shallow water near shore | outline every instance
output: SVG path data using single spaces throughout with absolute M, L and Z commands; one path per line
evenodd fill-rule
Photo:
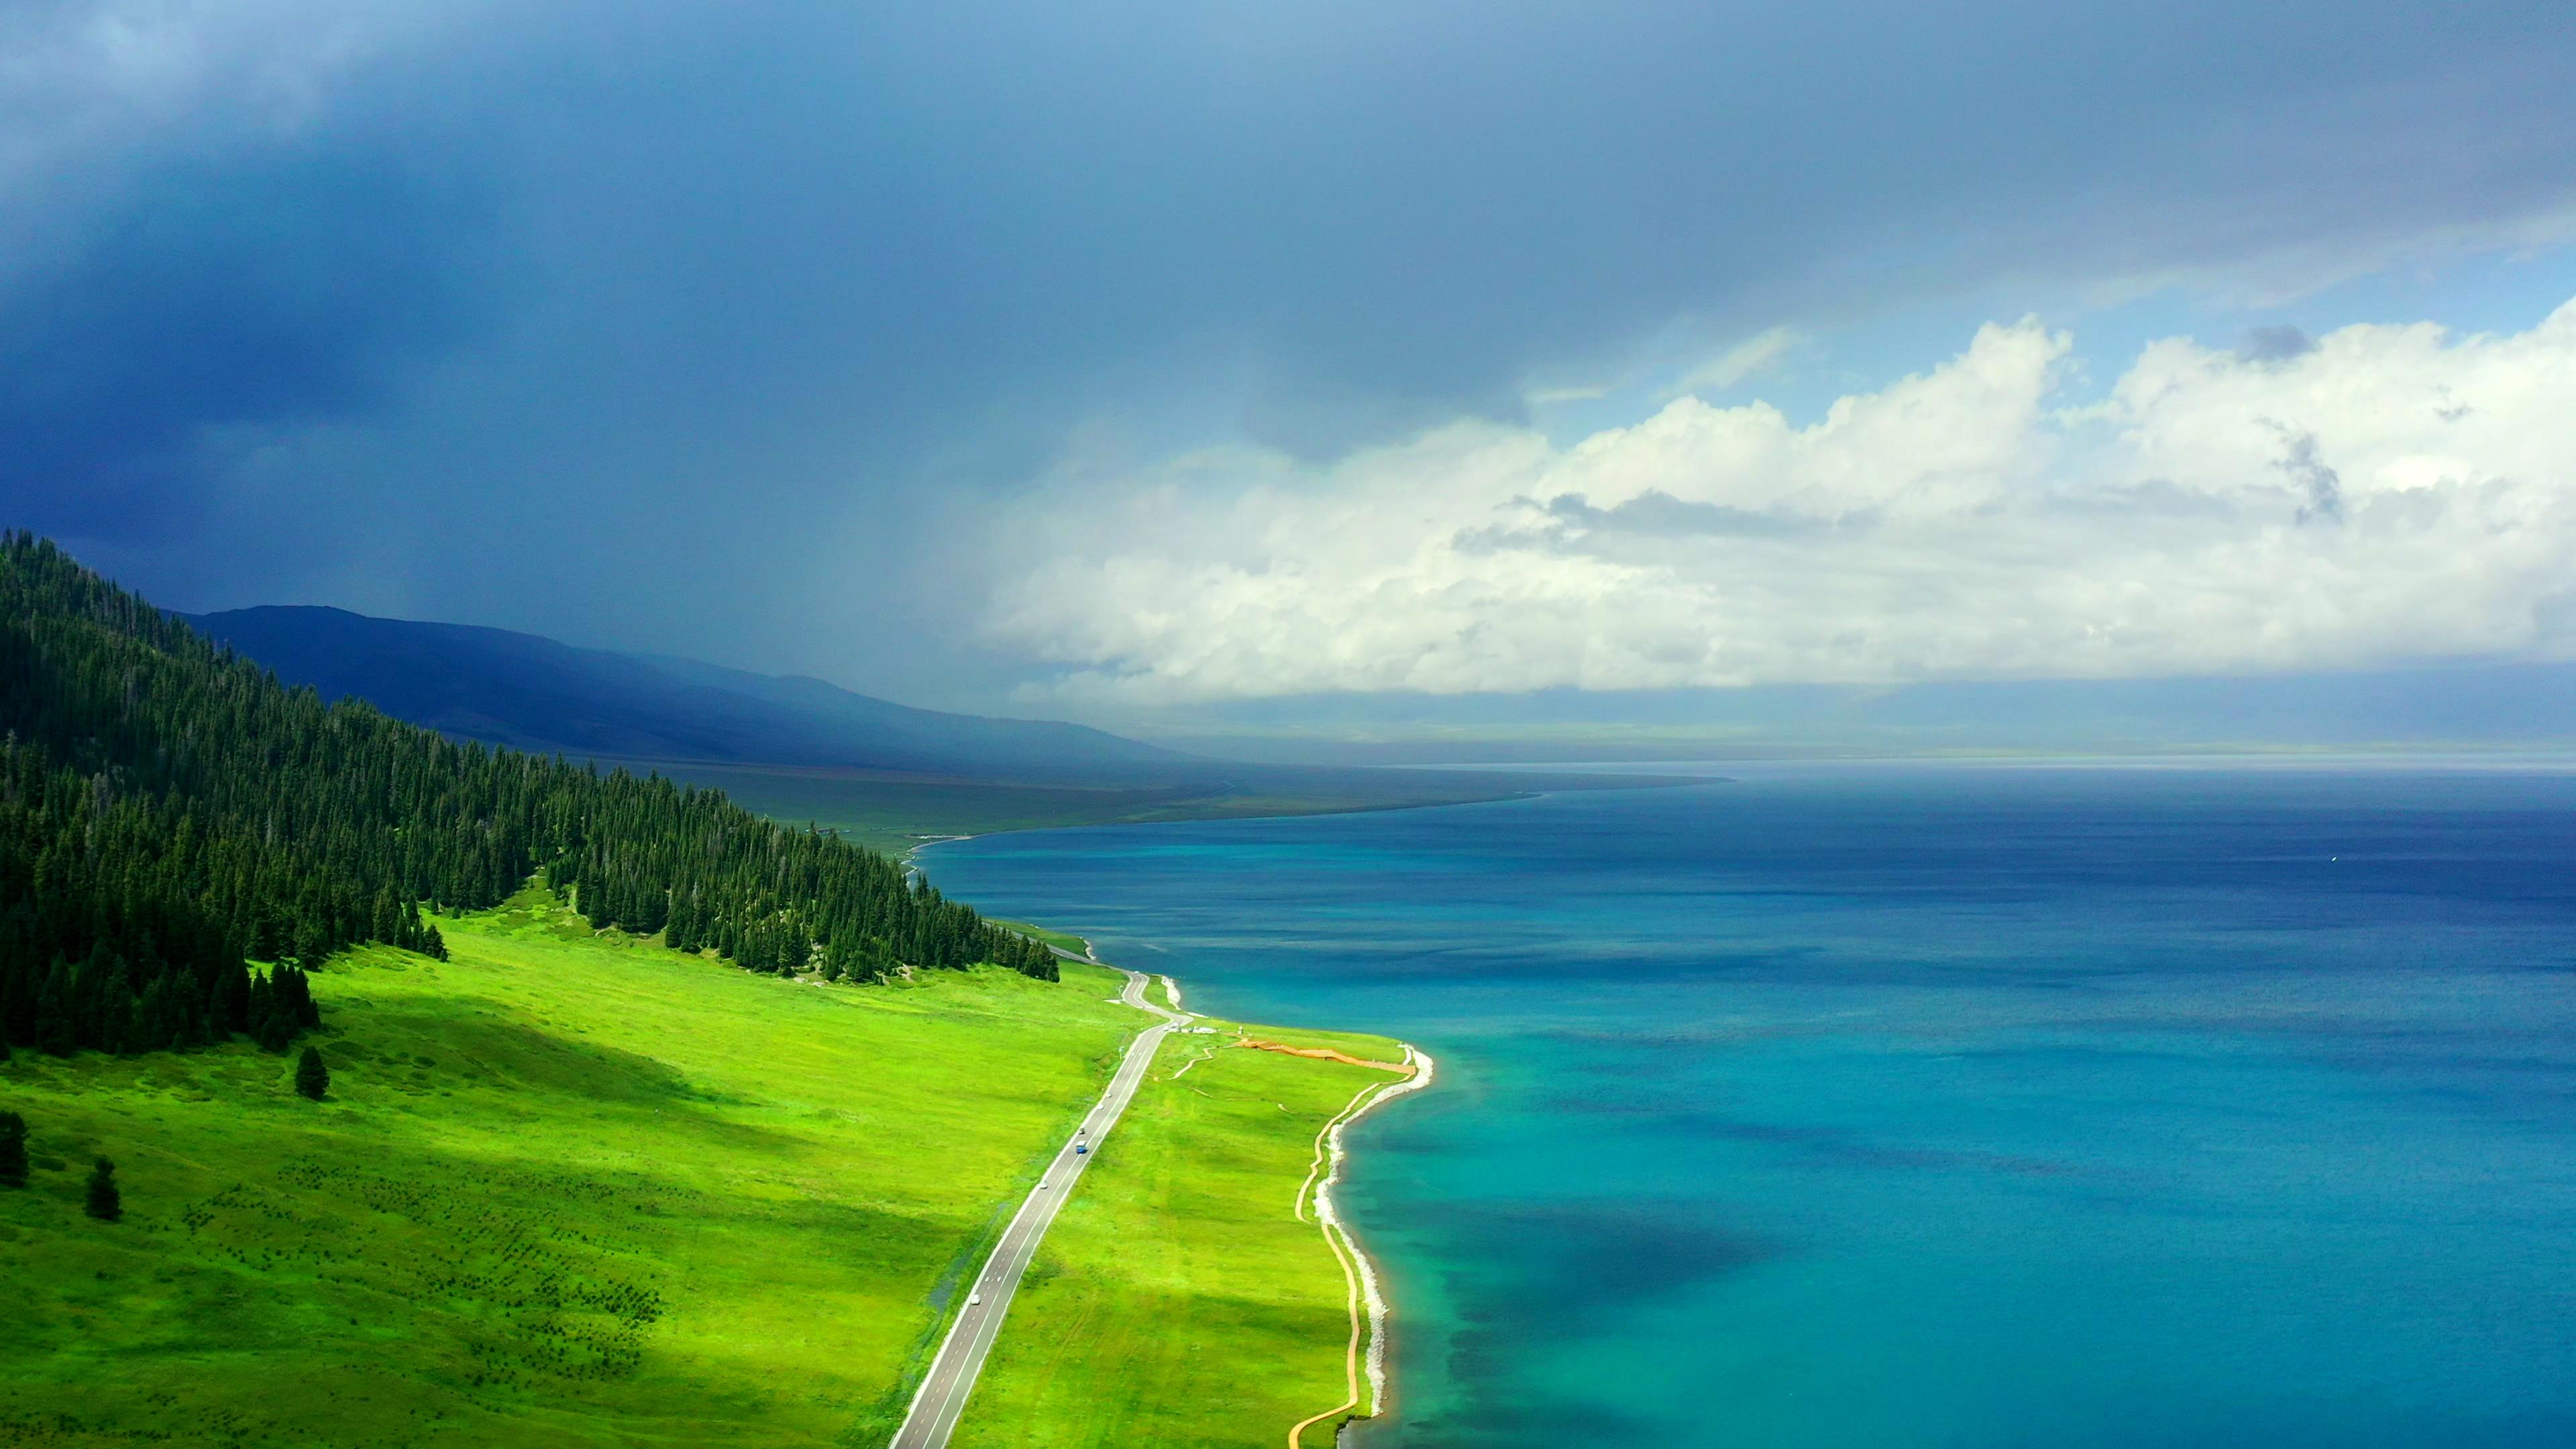
M 1395 1419 L 1353 1435 L 1370 1449 L 1521 1445 L 2568 1445 L 2576 1429 L 2576 776 L 2495 770 L 1766 767 L 1724 783 L 1368 815 L 1035 832 L 938 845 L 923 860 L 942 888 L 1005 915 L 1086 933 L 1108 960 L 1179 976 L 1195 1008 L 1231 1017 L 1397 1034 L 1440 1057 L 1440 1084 L 1360 1123 L 1344 1200 L 1395 1300 Z

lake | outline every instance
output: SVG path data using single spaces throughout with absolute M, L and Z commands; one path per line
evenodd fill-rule
M 1361 1124 L 1345 1200 L 1394 1298 L 1394 1418 L 1352 1436 L 1368 1449 L 1557 1444 L 1668 1446 L 2560 1446 L 2576 1442 L 2576 775 L 2503 769 L 1771 766 L 1720 782 L 1378 814 L 1014 833 L 936 846 L 923 860 L 942 889 L 1001 914 L 1083 932 L 1112 961 L 1178 976 L 1195 1008 L 1234 1018 L 1390 1033 L 1437 1055 L 1440 1083 Z

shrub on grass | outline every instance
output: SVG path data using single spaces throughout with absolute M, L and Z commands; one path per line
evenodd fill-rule
M 24 1186 L 28 1178 L 29 1166 L 25 1145 L 27 1130 L 23 1117 L 16 1112 L 0 1111 L 0 1185 Z
M 296 1089 L 299 1093 L 315 1101 L 324 1100 L 328 1090 L 329 1074 L 321 1053 L 314 1047 L 308 1046 L 303 1049 L 298 1062 L 295 1081 Z
M 88 1180 L 85 1209 L 89 1216 L 99 1220 L 112 1222 L 121 1218 L 121 1196 L 114 1179 L 115 1165 L 109 1158 L 99 1157 Z

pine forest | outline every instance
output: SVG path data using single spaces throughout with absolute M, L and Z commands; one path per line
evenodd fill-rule
M 719 792 L 447 738 L 349 699 L 327 704 L 309 689 L 292 690 L 28 533 L 0 534 L 0 1041 L 49 1052 L 183 1049 L 245 1033 L 275 1051 L 320 1022 L 304 976 L 342 946 L 374 941 L 439 956 L 444 948 L 420 906 L 451 913 L 492 907 L 539 874 L 597 927 L 661 936 L 672 949 L 713 952 L 748 970 L 872 982 L 903 967 L 948 968 L 991 962 L 1051 981 L 1057 969 L 1044 946 L 988 923 L 888 858 L 813 829 L 784 827 L 736 807 Z

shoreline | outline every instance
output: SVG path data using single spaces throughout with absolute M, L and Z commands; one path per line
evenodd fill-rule
M 1321 1133 L 1321 1181 L 1313 1168 L 1299 1190 L 1296 1211 L 1302 1221 L 1311 1200 L 1316 1223 L 1343 1266 L 1351 1290 L 1351 1399 L 1295 1425 L 1288 1432 L 1289 1449 L 1297 1449 L 1303 1432 L 1317 1422 L 1345 1412 L 1353 1419 L 1377 1419 L 1387 1412 L 1386 1326 L 1391 1310 L 1373 1262 L 1333 1200 L 1332 1189 L 1340 1180 L 1349 1155 L 1343 1137 L 1349 1126 L 1393 1098 L 1429 1087 L 1436 1074 L 1436 1060 L 1410 1043 L 1402 1043 L 1412 1074 L 1403 1080 L 1366 1087 Z
M 1299 1221 L 1313 1220 L 1345 1272 L 1351 1329 L 1347 1358 L 1351 1395 L 1345 1402 L 1297 1423 L 1286 1434 L 1290 1449 L 1298 1449 L 1305 1429 L 1336 1415 L 1348 1415 L 1344 1421 L 1382 1418 L 1391 1402 L 1387 1369 L 1388 1321 L 1393 1311 L 1375 1264 L 1332 1196 L 1351 1155 L 1344 1139 L 1347 1128 L 1392 1099 L 1430 1087 L 1436 1075 L 1436 1059 L 1412 1043 L 1400 1041 L 1407 1077 L 1364 1087 L 1318 1134 L 1317 1159 L 1298 1188 L 1293 1211 Z M 1169 1012 L 1188 1018 L 1181 984 L 1169 973 L 1141 973 L 1163 986 Z M 917 852 L 927 847 L 975 836 L 955 835 L 921 840 L 905 854 L 901 863 L 918 872 Z M 1106 968 L 1088 938 L 1077 937 L 1087 948 L 1082 957 L 1049 945 L 1063 959 Z M 1273 1047 L 1297 1055 L 1327 1055 L 1352 1064 L 1384 1070 L 1398 1064 L 1358 1060 L 1341 1054 Z
M 1344 1267 L 1351 1288 L 1355 1343 L 1364 1335 L 1364 1349 L 1358 1355 L 1367 1389 L 1363 1401 L 1355 1383 L 1353 1400 L 1297 1425 L 1287 1436 L 1294 1449 L 1303 1430 L 1324 1417 L 1356 1409 L 1353 1418 L 1375 1419 L 1387 1412 L 1387 1323 L 1391 1310 L 1372 1259 L 1333 1202 L 1331 1191 L 1349 1158 L 1343 1135 L 1350 1125 L 1393 1098 L 1429 1087 L 1436 1073 L 1436 1059 L 1410 1042 L 1400 1042 L 1412 1074 L 1399 1081 L 1367 1087 L 1326 1126 L 1322 1135 L 1322 1179 L 1318 1182 L 1312 1169 L 1299 1190 L 1295 1215 L 1303 1221 L 1311 1200 L 1315 1221 Z M 971 833 L 921 837 L 898 860 L 913 873 L 922 870 L 917 856 L 928 847 L 977 837 Z M 1170 1009 L 1183 1014 L 1181 984 L 1169 973 L 1153 973 L 1163 986 Z M 1086 952 L 1081 958 L 1059 951 L 1067 959 L 1105 967 L 1088 938 L 1075 937 L 1084 941 Z M 1380 806 L 1361 809 L 1439 808 L 1418 806 Z M 1515 799 L 1546 793 L 1532 790 Z

